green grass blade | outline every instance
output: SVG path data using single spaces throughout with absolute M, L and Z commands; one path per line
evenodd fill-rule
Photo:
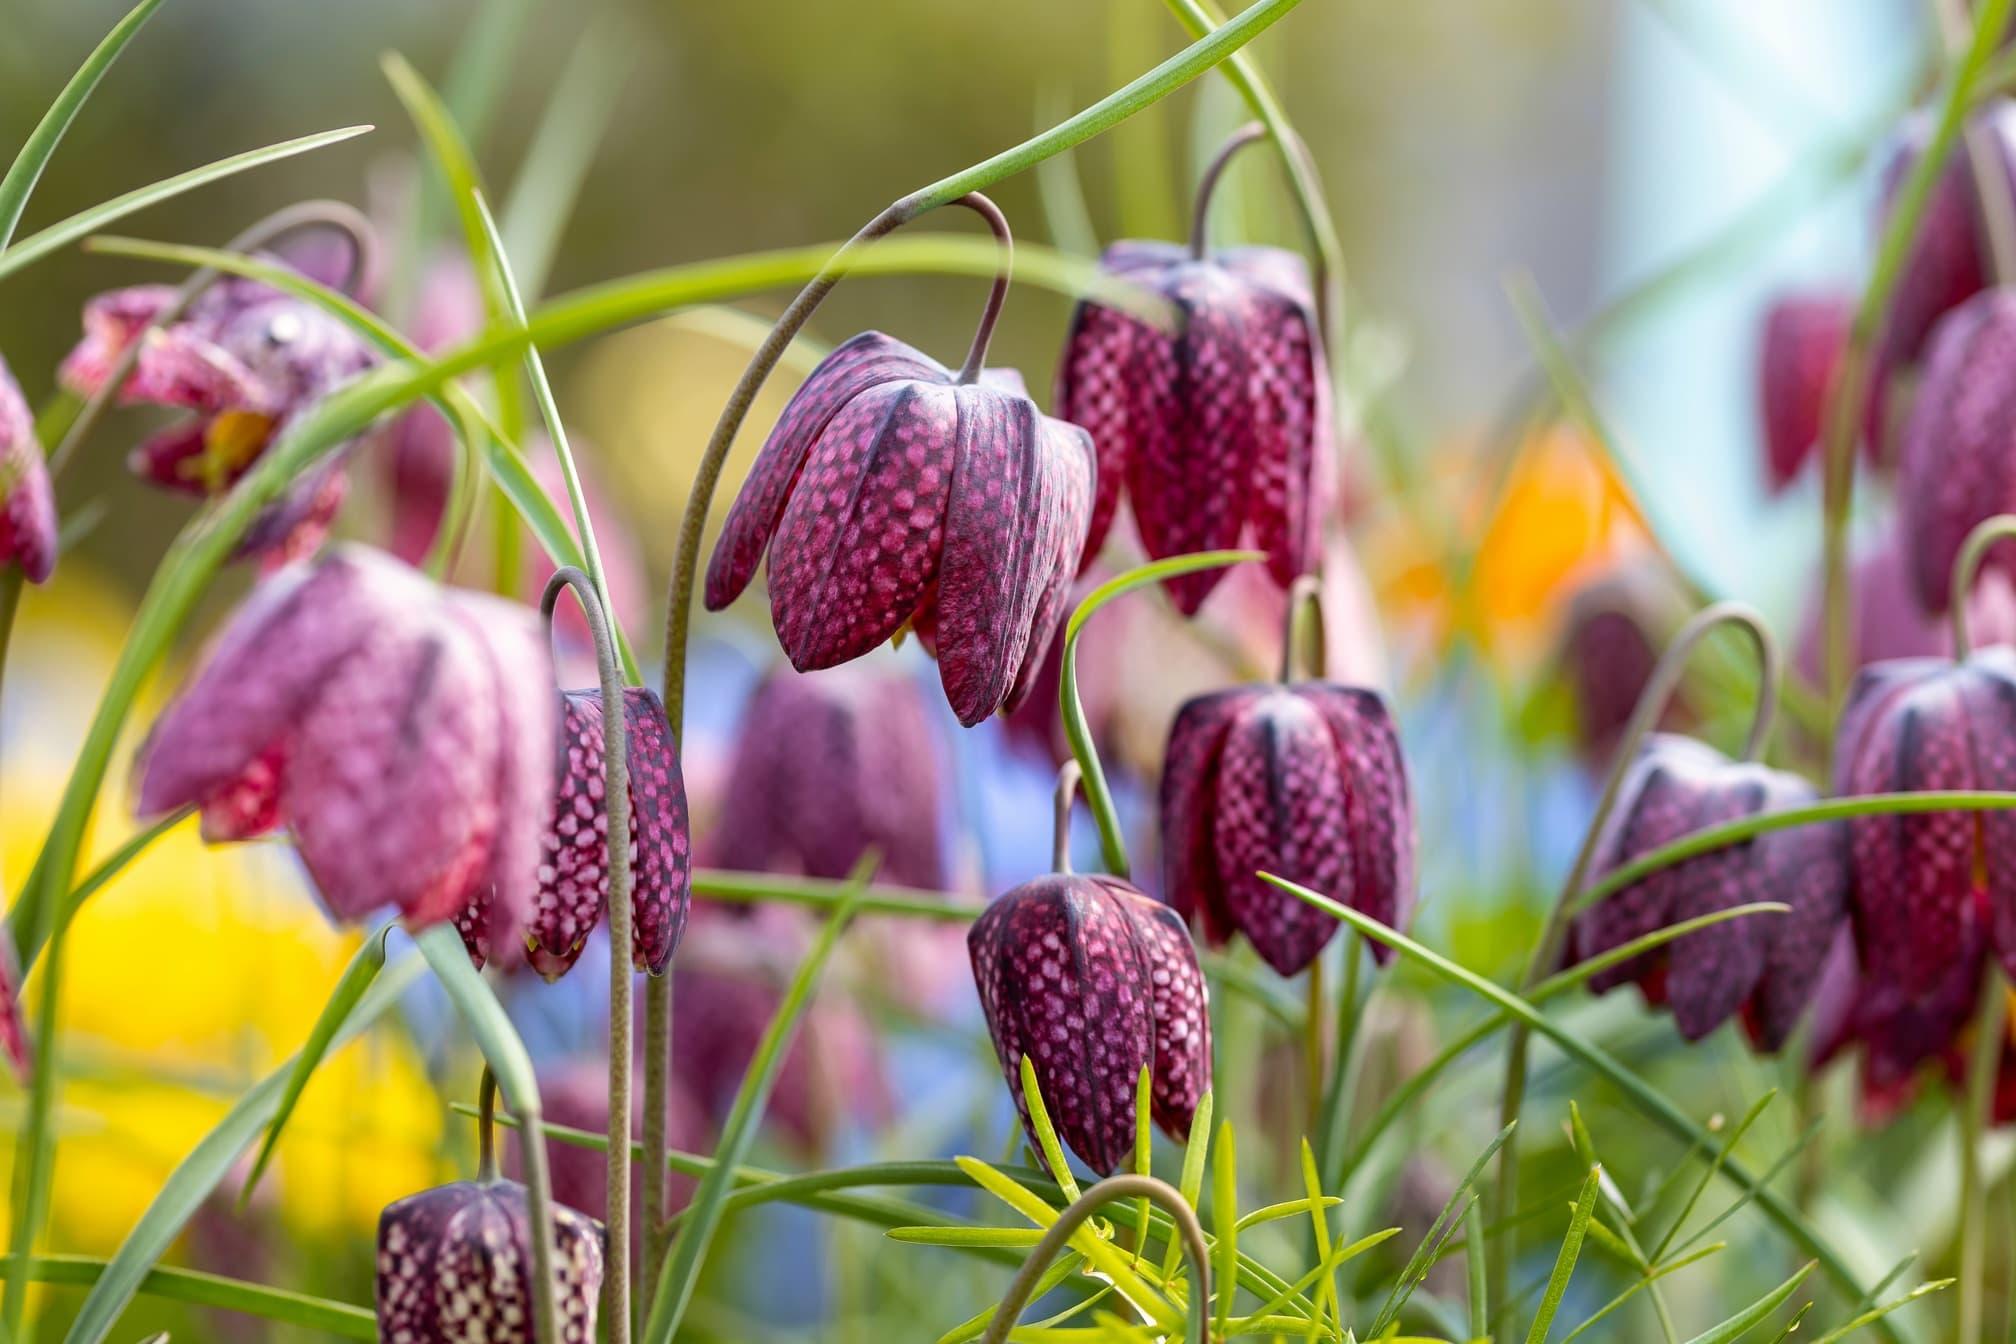
M 1458 1224 L 1464 1221 L 1474 1203 L 1472 1192 L 1485 1167 L 1518 1128 L 1515 1121 L 1506 1125 L 1483 1150 L 1449 1197 L 1391 1288 L 1368 1333 L 1372 1338 L 1396 1322 L 1400 1313 L 1439 1256 L 1441 1249 Z
M 716 1152 L 716 1166 L 703 1179 L 667 1255 L 640 1339 L 648 1344 L 669 1344 L 675 1337 L 695 1289 L 708 1246 L 720 1222 L 734 1167 L 743 1160 L 755 1140 L 757 1127 L 781 1067 L 783 1057 L 811 1000 L 826 964 L 853 912 L 845 901 L 831 915 L 798 970 L 753 1055 L 721 1133 Z M 865 884 L 867 873 L 857 868 L 855 884 Z
M 1474 1203 L 1466 1220 L 1465 1252 L 1470 1338 L 1473 1344 L 1479 1341 L 1489 1341 L 1490 1323 L 1482 1210 Z
M 1687 1344 L 1732 1344 L 1769 1317 L 1795 1292 L 1816 1266 L 1809 1262 L 1773 1291 L 1740 1312 L 1690 1340 Z
M 1216 1319 L 1218 1337 L 1225 1336 L 1237 1291 L 1237 1239 L 1238 1219 L 1235 1134 L 1231 1121 L 1227 1119 L 1219 1123 L 1213 1155 L 1213 1229 L 1215 1238 L 1213 1274 L 1217 1284 Z M 1200 1300 L 1189 1304 L 1192 1314 L 1204 1311 L 1205 1303 Z
M 344 1338 L 370 1340 L 377 1338 L 375 1314 L 370 1308 L 195 1270 L 158 1266 L 145 1273 L 136 1290 L 136 1295 L 217 1309 Z M 73 1255 L 46 1255 L 28 1258 L 24 1270 L 29 1281 L 65 1286 L 91 1286 L 100 1281 L 111 1263 L 101 1258 Z M 18 1256 L 0 1256 L 11 1267 Z
M 193 1216 L 230 1173 L 240 1157 L 275 1116 L 293 1068 L 290 1060 L 251 1088 L 175 1168 L 90 1289 L 66 1337 L 67 1344 L 98 1344 L 110 1334 L 128 1305 Z M 420 961 L 408 957 L 380 977 L 335 1035 L 334 1047 L 348 1044 L 391 1008 L 419 976 Z
M 365 939 L 342 974 L 297 1055 L 266 1136 L 240 1190 L 236 1206 L 241 1215 L 269 1163 L 286 1124 L 312 1076 L 328 1054 L 337 1034 L 386 963 L 386 940 L 392 927 L 389 923 Z
M 1659 1280 L 1727 1248 L 1725 1243 L 1719 1242 L 1665 1262 L 1632 1283 L 1566 1336 L 1562 1344 L 1569 1344 L 1625 1304 L 1640 1292 L 1648 1290 Z
M 1956 1283 L 1954 1279 L 1940 1279 L 1921 1284 L 1904 1295 L 1881 1304 L 1860 1314 L 1841 1326 L 1818 1338 L 1814 1344 L 1832 1344 L 1901 1308 L 1935 1292 L 1942 1291 Z
M 12 239 L 30 195 L 78 112 L 119 55 L 159 6 L 162 0 L 141 0 L 98 45 L 70 79 L 22 145 L 4 178 L 0 178 L 0 252 L 4 252 Z
M 1754 1101 L 1717 1148 L 1714 1157 L 1702 1170 L 1693 1188 L 1665 1232 L 1656 1244 L 1651 1256 L 1654 1262 L 1664 1258 L 1665 1253 L 1718 1171 L 1729 1158 L 1738 1142 L 1769 1106 L 1778 1094 L 1774 1088 L 1768 1090 Z
M 0 279 L 129 215 L 237 173 L 348 140 L 374 129 L 366 124 L 312 134 L 231 156 L 134 190 L 80 212 L 30 235 L 0 254 Z
M 1601 1166 L 1592 1167 L 1576 1202 L 1567 1233 L 1558 1254 L 1535 1318 L 1526 1337 L 1527 1344 L 1545 1344 L 1551 1329 L 1552 1323 L 1575 1267 L 1600 1188 Z
M 578 43 L 563 71 L 517 173 L 501 214 L 503 249 L 525 294 L 535 297 L 544 291 L 563 232 L 633 64 L 633 36 L 621 21 L 606 19 L 592 24 Z
M 1702 1127 L 1661 1093 L 1606 1052 L 1553 1022 L 1523 999 L 1376 920 L 1313 891 L 1266 873 L 1261 878 L 1315 906 L 1503 1009 L 1558 1045 L 1567 1055 L 1613 1082 L 1633 1107 L 1680 1142 L 1712 1146 Z M 1736 1186 L 1754 1191 L 1758 1206 L 1801 1251 L 1812 1256 L 1844 1292 L 1859 1298 L 1864 1290 L 1846 1259 L 1789 1203 L 1761 1185 L 1748 1168 L 1733 1160 L 1724 1161 L 1723 1172 Z M 1879 1320 L 1875 1326 L 1893 1344 L 1902 1344 L 1900 1335 L 1887 1322 Z
M 1025 1103 L 1029 1110 L 1031 1124 L 1036 1130 L 1041 1154 L 1047 1167 L 1063 1192 L 1067 1203 L 1076 1201 L 1082 1194 L 1069 1166 L 1040 1090 L 1032 1059 L 1026 1053 L 1020 1060 L 1020 1075 Z
M 1185 1201 L 1196 1207 L 1200 1201 L 1207 1159 L 1214 1107 L 1214 1092 L 1207 1087 L 1200 1099 L 1186 1141 L 1178 1188 Z M 1172 1238 L 1167 1242 L 1160 1275 L 1165 1282 L 1173 1276 L 1182 1253 L 1181 1243 Z

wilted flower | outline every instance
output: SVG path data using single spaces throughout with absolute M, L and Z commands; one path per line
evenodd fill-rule
M 1020 1068 L 1025 1053 L 1031 1058 L 1043 1101 L 1059 1135 L 1094 1171 L 1108 1175 L 1134 1150 L 1138 1078 L 1144 1066 L 1150 1069 L 1153 1119 L 1168 1135 L 1183 1140 L 1212 1073 L 1207 991 L 1191 940 L 1179 914 L 1117 878 L 1053 873 L 1020 885 L 992 903 L 969 930 L 968 947 L 980 999 L 999 1061 L 1033 1142 Z
M 1897 417 L 1891 405 L 1894 382 L 1901 373 L 1918 363 L 1942 317 L 1989 285 L 1992 272 L 1969 145 L 1956 140 L 1947 162 L 1938 174 L 1896 283 L 1872 359 L 1867 422 L 1870 450 L 1881 460 Z M 1887 216 L 1903 183 L 1934 134 L 1934 119 L 1919 113 L 1906 121 L 1896 136 L 1882 176 L 1883 211 Z M 1972 118 L 1964 132 L 2010 175 L 2016 161 L 2016 105 L 1999 99 Z M 1923 385 L 1914 401 L 1926 398 Z
M 1165 893 L 1172 905 L 1216 942 L 1242 931 L 1269 964 L 1286 976 L 1306 968 L 1336 932 L 1338 921 L 1257 877 L 1264 870 L 1326 894 L 1389 925 L 1404 925 L 1414 897 L 1415 830 L 1407 774 L 1398 738 L 1383 698 L 1367 689 L 1307 680 L 1290 685 L 1250 685 L 1208 694 L 1187 702 L 1172 726 L 1161 788 Z M 1383 963 L 1392 951 L 1374 942 L 1373 953 Z
M 512 1181 L 454 1182 L 399 1200 L 386 1208 L 379 1221 L 375 1296 L 379 1339 L 423 1344 L 481 1340 L 497 1344 L 531 1344 L 535 1336 L 530 1223 L 525 1187 Z M 572 1208 L 554 1207 L 554 1268 L 563 1342 L 589 1344 L 593 1339 L 604 1261 L 604 1229 Z
M 1776 492 L 1791 484 L 1812 454 L 1820 438 L 1830 389 L 1848 338 L 1854 305 L 1851 297 L 1831 291 L 1791 293 L 1775 299 L 1765 311 L 1758 361 L 1758 386 L 1768 485 Z
M 347 325 L 318 306 L 253 281 L 227 276 L 201 292 L 181 316 L 148 333 L 120 397 L 121 401 L 184 408 L 192 415 L 142 442 L 128 460 L 134 472 L 152 483 L 184 493 L 215 496 L 231 486 L 253 465 L 293 417 L 375 362 L 376 356 Z M 89 301 L 84 310 L 84 337 L 61 365 L 62 383 L 80 396 L 90 396 L 112 375 L 130 346 L 176 303 L 177 291 L 169 286 L 147 285 L 107 292 Z M 306 474 L 274 510 L 276 522 L 256 526 L 240 553 L 252 553 L 283 542 L 298 525 L 326 520 L 342 492 L 341 451 L 320 470 Z
M 709 862 L 730 868 L 843 879 L 870 847 L 880 854 L 878 876 L 900 884 L 939 891 L 946 884 L 940 834 L 941 771 L 927 711 L 914 681 L 907 674 L 849 668 L 802 675 L 780 667 L 765 677 L 749 701 L 734 748 L 717 826 L 708 847 Z
M 1923 609 L 1934 614 L 1948 610 L 1952 567 L 1968 533 L 1984 519 L 2016 508 L 2016 382 L 2016 290 L 1996 289 L 1967 301 L 1943 320 L 1934 335 L 1920 390 L 1903 430 L 1897 491 L 1900 533 L 1907 543 L 1915 591 Z M 2004 541 L 1987 552 L 1986 565 L 2016 578 L 2016 546 Z
M 767 546 L 772 620 L 786 654 L 799 671 L 827 668 L 863 655 L 910 625 L 937 657 L 948 701 L 966 726 L 1022 701 L 1042 664 L 1079 564 L 1093 492 L 1093 451 L 1082 429 L 1041 414 L 1011 372 L 968 381 L 898 340 L 870 331 L 845 342 L 816 368 L 785 409 L 728 515 L 707 574 L 705 605 L 719 611 L 746 588 Z
M 538 870 L 538 889 L 525 935 L 529 963 L 550 981 L 570 969 L 607 909 L 609 889 L 604 749 L 606 725 L 600 689 L 562 692 L 555 790 Z M 634 966 L 655 976 L 665 970 L 684 930 L 690 901 L 687 808 L 678 755 L 661 699 L 650 689 L 630 687 L 624 693 L 630 808 L 629 833 Z M 475 904 L 463 916 L 465 939 L 471 938 L 482 922 Z
M 17 563 L 28 581 L 40 584 L 49 578 L 56 560 L 58 528 L 51 483 L 31 412 L 4 359 L 0 357 L 0 564 Z
M 139 811 L 145 816 L 200 805 L 210 840 L 243 839 L 285 821 L 329 911 L 347 921 L 392 904 L 415 928 L 455 917 L 475 898 L 492 894 L 492 941 L 517 929 L 531 908 L 542 828 L 550 808 L 555 714 L 549 660 L 534 612 L 487 596 L 444 589 L 382 553 L 345 545 L 312 565 L 291 567 L 262 582 L 224 628 L 203 664 L 154 726 L 140 762 Z
M 1245 535 L 1268 554 L 1268 570 L 1282 586 L 1316 566 L 1335 485 L 1329 380 L 1305 264 L 1298 255 L 1273 248 L 1243 247 L 1212 253 L 1171 243 L 1122 241 L 1106 249 L 1101 269 L 1152 290 L 1175 306 L 1174 330 L 1162 331 L 1129 314 L 1088 301 L 1076 311 L 1060 367 L 1056 400 L 1060 415 L 1087 428 L 1098 453 L 1097 494 L 1084 554 L 1095 556 L 1113 519 L 1123 480 L 1144 549 L 1153 559 L 1237 545 Z M 1170 595 L 1185 613 L 1193 615 L 1224 574 L 1214 569 L 1170 579 Z
M 1700 929 L 1595 974 L 1589 983 L 1598 993 L 1635 981 L 1650 1003 L 1669 1003 L 1682 1036 L 1698 1040 L 1741 1009 L 1760 1049 L 1778 1050 L 1807 1010 L 1847 918 L 1847 831 L 1837 822 L 1774 830 L 1664 867 L 1615 892 L 1578 916 L 1572 928 L 1572 957 L 1584 961 L 1669 925 L 1762 900 L 1784 901 L 1790 913 L 1749 915 Z M 1728 757 L 1692 738 L 1660 733 L 1648 739 L 1627 773 L 1593 855 L 1592 873 L 1598 878 L 1691 833 L 1753 815 L 1805 806 L 1818 799 L 1812 787 L 1795 775 Z

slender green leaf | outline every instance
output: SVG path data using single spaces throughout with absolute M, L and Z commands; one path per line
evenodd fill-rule
M 434 975 L 454 1006 L 496 1079 L 508 1107 L 518 1116 L 538 1116 L 542 1114 L 536 1077 L 530 1054 L 492 988 L 472 963 L 468 951 L 452 922 L 439 922 L 415 934 L 415 941 Z
M 1032 1059 L 1025 1053 L 1020 1060 L 1020 1075 L 1024 1101 L 1028 1109 L 1032 1127 L 1036 1130 L 1040 1151 L 1045 1163 L 1063 1192 L 1067 1203 L 1077 1201 L 1081 1192 L 1067 1160 L 1043 1099 Z
M 386 963 L 386 942 L 392 927 L 389 923 L 365 939 L 342 974 L 297 1055 L 266 1136 L 240 1190 L 237 1207 L 242 1214 L 271 1159 L 284 1128 L 312 1076 L 328 1054 L 335 1038 Z
M 1810 1261 L 1773 1291 L 1730 1318 L 1691 1339 L 1687 1344 L 1732 1344 L 1770 1316 L 1796 1291 L 1816 1266 Z
M 1558 1254 L 1535 1318 L 1527 1334 L 1527 1344 L 1545 1344 L 1555 1315 L 1577 1262 L 1585 1233 L 1590 1223 L 1600 1186 L 1601 1167 L 1592 1167 L 1576 1202 L 1567 1233 Z
M 1471 1341 L 1488 1340 L 1490 1333 L 1489 1300 L 1486 1279 L 1485 1243 L 1482 1210 L 1474 1202 L 1466 1221 L 1465 1250 L 1470 1336 Z
M 1718 1171 L 1728 1159 L 1741 1138 L 1771 1104 L 1777 1094 L 1775 1088 L 1766 1091 L 1753 1102 L 1739 1122 L 1727 1134 L 1710 1162 L 1703 1167 L 1693 1188 L 1665 1232 L 1656 1244 L 1651 1257 L 1654 1261 L 1663 1259 L 1666 1251 Z
M 1914 1302 L 1927 1295 L 1944 1290 L 1957 1282 L 1949 1278 L 1923 1283 L 1904 1295 L 1881 1304 L 1858 1315 L 1845 1324 L 1818 1338 L 1814 1344 L 1832 1344 L 1901 1308 Z
M 146 1272 L 136 1289 L 137 1295 L 181 1302 L 227 1311 L 345 1338 L 371 1340 L 377 1337 L 375 1314 L 370 1308 L 199 1271 L 173 1267 L 156 1267 Z M 46 1255 L 29 1258 L 25 1267 L 28 1280 L 54 1285 L 87 1286 L 100 1282 L 110 1262 L 100 1258 L 72 1255 Z M 17 1257 L 3 1256 L 10 1265 Z
M 1213 1274 L 1217 1283 L 1216 1321 L 1219 1335 L 1224 1335 L 1231 1316 L 1237 1285 L 1236 1265 L 1238 1218 L 1235 1135 L 1231 1120 L 1219 1121 L 1212 1162 L 1213 1192 L 1212 1207 L 1215 1239 Z M 1206 1304 L 1200 1300 L 1191 1304 L 1192 1312 L 1201 1312 Z
M 356 137 L 374 129 L 366 124 L 313 134 L 231 156 L 129 192 L 78 213 L 22 239 L 0 255 L 0 279 L 133 213 L 238 173 Z
M 1039 1300 L 1083 1268 L 1084 1258 L 1074 1251 L 1060 1256 L 1041 1276 L 1031 1297 L 1032 1301 Z M 979 1337 L 991 1323 L 998 1310 L 998 1304 L 992 1304 L 939 1337 L 936 1344 L 960 1344 Z
M 274 1117 L 293 1071 L 291 1059 L 252 1087 L 176 1167 L 90 1289 L 66 1337 L 67 1344 L 95 1344 L 106 1339 L 133 1298 L 188 1223 L 231 1171 L 241 1156 Z M 393 1006 L 418 977 L 421 968 L 419 960 L 408 957 L 381 975 L 334 1037 L 337 1048 L 353 1040 Z
M 605 16 L 590 24 L 565 66 L 519 168 L 501 214 L 503 249 L 524 292 L 535 297 L 544 291 L 564 229 L 629 74 L 634 57 L 634 37 L 622 21 Z
M 98 45 L 63 88 L 19 150 L 4 178 L 0 178 L 0 253 L 5 251 L 13 236 L 29 198 L 51 158 L 82 106 L 123 50 L 159 6 L 162 0 L 141 0 Z
M 1564 1339 L 1563 1344 L 1568 1344 L 1625 1304 L 1639 1292 L 1648 1290 L 1659 1280 L 1725 1249 L 1727 1244 L 1718 1242 L 1673 1259 L 1653 1268 L 1642 1277 L 1633 1282 L 1575 1329 Z
M 949 1247 L 987 1246 L 996 1247 L 1031 1247 L 1041 1240 L 1043 1230 L 1035 1228 L 900 1226 L 886 1230 L 885 1236 L 890 1240 L 903 1243 Z
M 1439 1255 L 1442 1247 L 1457 1225 L 1464 1221 L 1474 1200 L 1472 1192 L 1485 1167 L 1516 1130 L 1517 1121 L 1505 1125 L 1479 1155 L 1449 1197 L 1391 1288 L 1368 1333 L 1376 1338 L 1380 1331 L 1397 1322 L 1398 1316 Z

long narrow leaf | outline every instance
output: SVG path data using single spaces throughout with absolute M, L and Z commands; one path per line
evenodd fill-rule
M 1732 1344 L 1775 1312 L 1799 1287 L 1815 1267 L 1810 1261 L 1777 1288 L 1742 1311 L 1690 1340 L 1687 1344 Z
M 1591 1168 L 1574 1208 L 1568 1230 L 1558 1254 L 1535 1318 L 1526 1337 L 1527 1344 L 1546 1344 L 1553 1320 L 1579 1257 L 1581 1246 L 1593 1213 L 1601 1182 L 1601 1167 Z
M 416 934 L 415 941 L 438 982 L 454 1006 L 495 1077 L 508 1106 L 518 1115 L 539 1114 L 538 1087 L 530 1054 L 492 988 L 474 966 L 459 934 L 451 923 L 441 921 Z
M 210 1273 L 174 1267 L 156 1267 L 146 1272 L 136 1289 L 137 1295 L 181 1302 L 236 1313 L 344 1338 L 371 1340 L 377 1337 L 375 1313 L 369 1308 Z M 102 1279 L 110 1263 L 100 1258 L 72 1255 L 31 1256 L 24 1269 L 29 1280 L 54 1285 L 93 1286 Z M 9 1267 L 17 1257 L 0 1257 Z
M 243 171 L 348 140 L 374 129 L 367 124 L 312 134 L 231 156 L 137 189 L 80 212 L 27 237 L 0 254 L 0 279 L 133 213 Z
M 0 252 L 4 252 L 12 239 L 30 195 L 78 112 L 119 55 L 159 6 L 162 0 L 141 0 L 96 47 L 70 79 L 22 145 L 0 185 Z

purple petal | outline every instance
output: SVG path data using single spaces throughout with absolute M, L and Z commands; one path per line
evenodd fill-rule
M 685 929 L 690 903 L 690 847 L 687 803 L 677 746 L 661 699 L 650 689 L 632 687 L 624 692 L 633 844 L 633 961 L 637 968 L 654 975 L 664 973 Z
M 1344 903 L 1396 929 L 1405 930 L 1415 901 L 1416 829 L 1408 772 L 1396 726 L 1383 698 L 1371 689 L 1305 681 L 1293 688 L 1298 695 L 1313 701 L 1322 712 L 1343 754 L 1352 861 L 1352 885 Z M 1375 940 L 1367 940 L 1374 959 L 1384 965 L 1393 951 Z
M 1974 788 L 1996 791 L 2016 791 L 2016 651 L 2002 646 L 1980 649 L 1963 664 L 1958 681 L 1968 731 Z M 1973 865 L 1976 882 L 1985 882 L 1993 948 L 2006 967 L 2016 966 L 2016 817 L 2002 809 L 1967 814 L 1978 836 Z
M 1176 1141 L 1187 1141 L 1198 1102 L 1211 1085 L 1212 1064 L 1208 992 L 1191 936 L 1180 915 L 1118 879 L 1095 879 L 1108 890 L 1130 920 L 1148 965 L 1154 1036 L 1151 1076 L 1151 1103 L 1155 1122 Z
M 1218 875 L 1214 841 L 1219 759 L 1230 727 L 1245 706 L 1261 691 L 1254 687 L 1237 687 L 1196 697 L 1184 704 L 1172 725 L 1161 778 L 1160 795 L 1164 895 L 1173 907 L 1214 945 L 1222 945 L 1234 930 Z
M 1734 1014 L 1749 997 L 1763 971 L 1775 914 L 1758 914 L 1715 924 L 1685 935 L 1666 945 L 1665 959 L 1669 968 L 1666 991 L 1679 1032 L 1688 1040 L 1699 1040 Z M 1782 876 L 1762 868 L 1752 845 L 1729 846 L 1685 861 L 1673 868 L 1670 914 L 1674 921 L 1696 918 L 1783 894 Z M 1752 765 L 1733 764 L 1711 775 L 1696 800 L 1692 829 L 1699 830 L 1766 810 L 1766 800 L 1776 793 L 1785 807 L 1812 800 L 1813 795 L 1798 779 Z
M 789 402 L 757 458 L 730 511 L 709 564 L 704 600 L 708 610 L 719 610 L 733 601 L 747 585 L 784 513 L 807 457 L 836 414 L 863 391 L 882 383 L 906 380 L 946 382 L 951 376 L 934 361 L 901 342 L 871 330 L 840 345 L 817 366 Z
M 0 357 L 0 563 L 18 563 L 29 582 L 40 584 L 49 578 L 56 562 L 58 527 L 52 487 L 32 415 L 4 359 Z
M 1139 344 L 1166 339 L 1130 314 L 1088 303 L 1079 305 L 1072 322 L 1058 376 L 1055 403 L 1059 416 L 1086 429 L 1096 450 L 1096 490 L 1077 572 L 1089 568 L 1099 553 L 1117 511 L 1122 484 L 1140 436 L 1129 373 Z
M 1771 921 L 1764 927 L 1765 961 L 1749 1005 L 1747 1020 L 1755 1044 L 1765 1053 L 1775 1053 L 1788 1040 L 1800 1020 L 1824 995 L 1822 985 L 1830 964 L 1841 956 L 1848 929 L 1848 826 L 1842 822 L 1829 822 L 1762 834 L 1749 843 L 1761 881 L 1755 898 L 1782 900 L 1793 908 L 1787 915 L 1754 917 Z M 1770 810 L 1801 805 L 1814 797 L 1810 789 L 1775 791 Z M 1816 1008 L 1816 1037 L 1829 1035 L 1825 1013 Z M 1844 947 L 1852 976 L 1853 946 Z

